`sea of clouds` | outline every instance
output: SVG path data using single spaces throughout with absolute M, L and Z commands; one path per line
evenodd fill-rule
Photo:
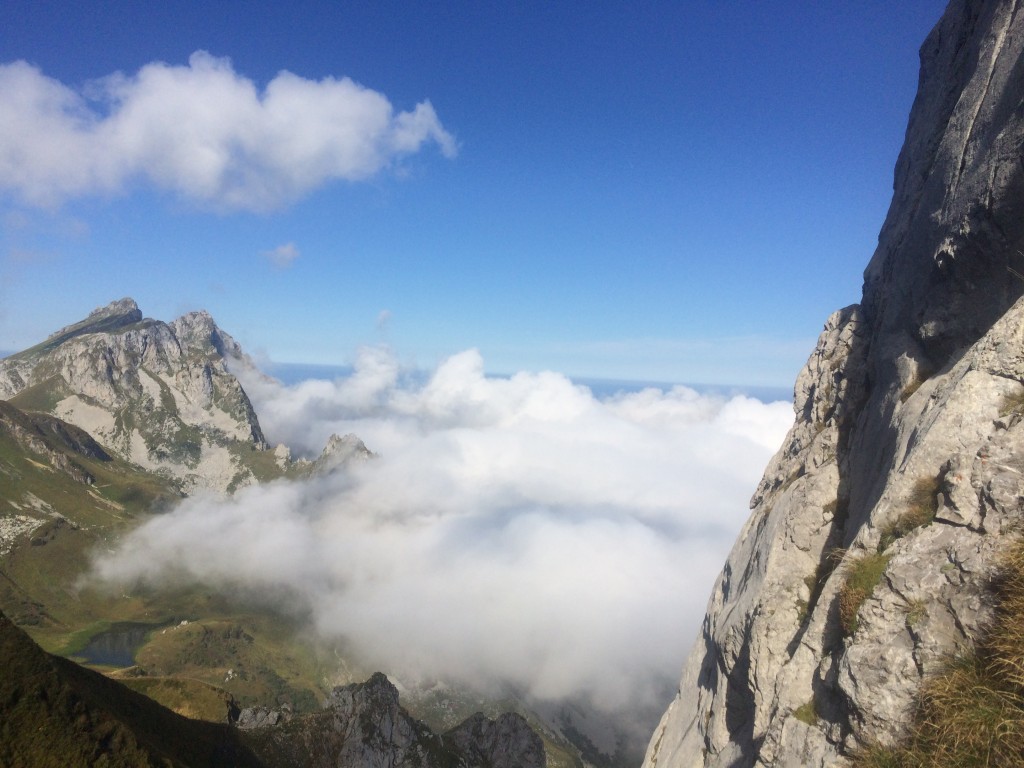
M 246 488 L 229 499 L 194 497 L 138 528 L 95 564 L 98 576 L 108 582 L 158 584 L 177 579 L 288 597 L 324 636 L 345 638 L 368 663 L 392 673 L 473 683 L 508 682 L 539 699 L 582 698 L 607 711 L 664 705 L 665 688 L 673 684 L 696 633 L 714 580 L 748 512 L 748 501 L 763 470 L 793 420 L 792 404 L 700 394 L 686 387 L 633 391 L 602 398 L 558 373 L 523 373 L 501 378 L 484 376 L 484 362 L 475 350 L 447 358 L 427 379 L 408 379 L 388 349 L 362 350 L 351 376 L 286 385 L 242 366 L 238 371 L 271 442 L 283 442 L 299 455 L 315 456 L 332 433 L 356 433 L 378 457 L 326 477 Z

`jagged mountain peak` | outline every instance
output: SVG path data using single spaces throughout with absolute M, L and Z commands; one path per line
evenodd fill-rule
M 241 347 L 205 311 L 189 312 L 171 323 L 143 318 L 135 301 L 127 297 L 94 311 L 84 320 L 67 327 L 35 347 L 0 361 L 0 397 L 12 400 L 17 407 L 49 413 L 86 430 L 117 455 L 144 468 L 175 478 L 186 492 L 201 487 L 227 492 L 257 480 L 253 466 L 276 466 L 272 459 L 254 464 L 253 448 L 260 452 L 268 448 L 254 410 L 240 383 L 225 365 L 228 358 L 246 359 Z
M 210 313 L 203 309 L 182 314 L 169 325 L 182 345 L 202 350 L 210 354 L 214 353 L 223 358 L 234 358 L 242 361 L 246 357 L 242 348 L 232 337 L 219 327 Z
M 121 319 L 126 323 L 138 323 L 142 317 L 142 312 L 133 298 L 126 296 L 126 297 L 94 309 L 89 313 L 82 323 L 93 323 L 105 321 L 109 319 Z
M 322 711 L 290 718 L 282 713 L 243 710 L 239 720 L 249 728 L 249 740 L 266 763 L 272 765 L 307 765 L 313 768 L 344 766 L 355 768 L 416 765 L 425 768 L 544 768 L 546 761 L 543 740 L 519 714 L 505 713 L 493 721 L 478 713 L 444 734 L 438 734 L 409 714 L 400 704 L 398 690 L 383 673 L 376 672 L 367 681 L 333 688 Z
M 74 335 L 89 333 L 111 331 L 142 321 L 143 315 L 136 302 L 132 298 L 126 297 L 93 310 L 82 320 L 65 327 L 52 334 L 48 339 L 54 339 L 60 337 L 69 338 Z
M 68 341 L 76 337 L 94 333 L 116 332 L 142 322 L 144 318 L 136 302 L 130 298 L 124 298 L 93 310 L 86 318 L 64 327 L 53 333 L 43 342 L 10 357 L 13 358 L 36 358 L 49 352 Z
M 349 433 L 343 436 L 332 434 L 321 454 L 313 464 L 311 470 L 313 474 L 329 474 L 337 470 L 353 464 L 374 458 L 375 454 L 367 448 L 363 441 L 357 435 Z

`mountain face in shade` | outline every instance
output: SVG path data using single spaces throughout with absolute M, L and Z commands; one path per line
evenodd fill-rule
M 857 745 L 894 742 L 910 721 L 921 682 L 953 654 L 969 649 L 992 616 L 991 579 L 1024 510 L 1024 167 L 1024 10 L 1016 0 L 953 0 L 921 49 L 920 86 L 896 169 L 893 201 L 865 275 L 862 302 L 832 314 L 795 388 L 795 424 L 752 498 L 752 512 L 716 584 L 700 635 L 685 666 L 679 691 L 650 742 L 644 766 L 836 766 Z
M 544 768 L 546 761 L 542 740 L 519 715 L 507 714 L 492 721 L 479 714 L 441 736 L 408 715 L 399 705 L 397 689 L 379 672 L 366 682 L 337 688 L 321 712 L 298 717 L 276 725 L 241 732 L 236 727 L 184 718 L 107 677 L 42 651 L 28 636 L 0 612 L 0 660 L 5 672 L 0 678 L 0 765 L 72 768 L 79 766 L 160 766 L 166 768 L 297 768 L 370 768 L 385 765 L 397 768 Z
M 102 675 L 83 668 L 67 660 L 46 654 L 5 616 L 0 613 L 0 663 L 5 671 L 0 677 L 0 764 L 7 766 L 70 768 L 98 765 L 121 766 L 168 766 L 190 768 L 230 766 L 258 768 L 261 764 L 232 727 L 185 719 Z
M 382 673 L 375 673 L 368 681 L 335 688 L 321 712 L 284 720 L 263 711 L 253 716 L 244 710 L 241 722 L 274 723 L 249 730 L 249 740 L 268 765 L 310 768 L 373 768 L 384 766 L 430 768 L 545 768 L 546 759 L 543 742 L 521 716 L 509 712 L 491 720 L 478 713 L 444 734 L 438 734 L 409 715 L 399 703 L 398 691 Z

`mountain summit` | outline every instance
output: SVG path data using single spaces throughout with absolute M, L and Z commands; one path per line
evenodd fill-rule
M 22 409 L 48 413 L 85 429 L 109 449 L 126 460 L 174 479 L 186 493 L 201 487 L 226 492 L 255 481 L 259 472 L 254 457 L 268 448 L 253 407 L 237 379 L 227 370 L 227 359 L 246 359 L 241 347 L 204 311 L 188 313 L 170 323 L 144 318 L 134 300 L 125 298 L 93 311 L 84 320 L 61 329 L 40 344 L 0 361 L 0 396 Z M 262 464 L 274 466 L 272 457 Z
M 644 766 L 827 766 L 840 764 L 859 746 L 894 743 L 911 723 L 922 684 L 956 654 L 971 649 L 993 617 L 992 581 L 1024 510 L 1024 167 L 1020 160 L 1024 139 L 1024 14 L 1015 0 L 953 0 L 921 49 L 921 81 L 896 169 L 893 201 L 865 276 L 862 302 L 833 314 L 795 386 L 796 421 L 783 446 L 770 463 L 752 501 L 753 510 L 714 588 L 699 638 L 684 668 L 680 689 L 650 743 Z

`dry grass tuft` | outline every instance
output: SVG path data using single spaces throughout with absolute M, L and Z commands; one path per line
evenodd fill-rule
M 1024 407 L 1024 387 L 1004 396 L 1001 403 L 999 411 L 1000 415 L 1004 417 L 1012 413 L 1021 411 Z
M 942 480 L 941 476 L 920 478 L 912 488 L 907 507 L 900 516 L 881 527 L 881 535 L 878 545 L 878 551 L 883 552 L 896 541 L 915 529 L 931 523 L 934 519 L 938 508 L 937 497 L 941 489 Z
M 924 685 L 914 723 L 903 743 L 891 748 L 874 745 L 859 751 L 852 759 L 853 768 L 923 768 L 927 766 L 1024 766 L 1024 542 L 1017 542 L 1002 564 L 1001 573 L 991 586 L 997 601 L 996 619 L 973 651 L 949 664 L 944 671 Z
M 812 696 L 812 698 L 796 709 L 793 713 L 794 717 L 808 725 L 814 726 L 818 723 L 819 719 L 815 700 Z
M 900 395 L 900 404 L 904 403 L 934 374 L 934 370 L 928 365 L 919 365 L 914 376 L 905 386 Z
M 891 557 L 883 554 L 867 554 L 852 562 L 848 568 L 845 581 L 838 594 L 839 619 L 844 636 L 850 636 L 855 633 L 858 625 L 857 614 L 861 606 L 870 596 L 881 579 Z

